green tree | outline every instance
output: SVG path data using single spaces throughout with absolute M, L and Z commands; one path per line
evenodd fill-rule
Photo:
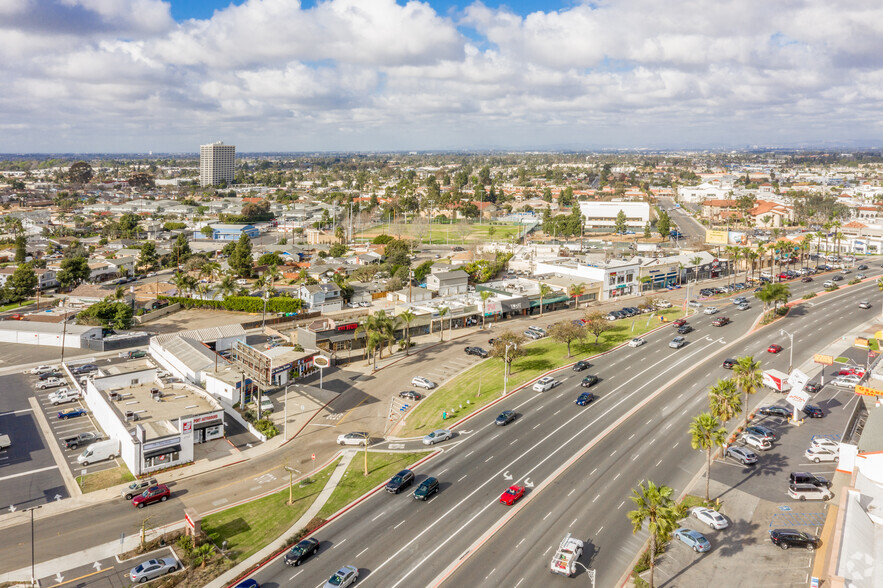
M 93 171 L 91 165 L 83 161 L 78 161 L 71 165 L 67 173 L 68 179 L 71 183 L 83 185 L 89 182 L 93 176 Z
M 646 488 L 643 483 L 639 487 L 640 491 L 634 490 L 631 499 L 636 506 L 636 510 L 629 511 L 627 515 L 632 524 L 634 534 L 643 529 L 645 523 L 647 524 L 650 540 L 649 552 L 650 566 L 649 584 L 650 588 L 654 588 L 654 571 L 656 563 L 657 545 L 660 540 L 664 541 L 676 528 L 678 517 L 677 507 L 672 497 L 673 489 L 667 486 L 656 486 L 652 481 L 648 481 Z
M 437 308 L 441 327 L 440 332 L 440 341 L 443 341 L 444 327 L 444 318 L 448 315 L 449 311 L 449 307 L 439 307 L 438 310 Z
M 623 210 L 619 210 L 617 215 L 615 221 L 614 229 L 616 233 L 620 234 L 624 233 L 627 229 L 626 221 L 627 219 L 626 215 Z
M 405 325 L 404 331 L 406 342 L 406 356 L 409 355 L 410 341 L 410 325 L 417 317 L 414 313 L 409 310 L 405 310 L 395 317 Z
M 284 265 L 284 261 L 280 255 L 276 252 L 269 252 L 261 255 L 258 259 L 257 264 L 261 266 L 280 265 Z
M 487 310 L 486 311 L 487 300 L 494 294 L 491 292 L 486 290 L 482 290 L 479 294 L 482 302 L 482 329 L 485 325 Z M 883 287 L 880 288 L 883 289 Z
M 251 239 L 246 234 L 242 234 L 240 237 L 232 254 L 228 260 L 228 264 L 235 272 L 239 276 L 243 278 L 247 278 L 251 277 L 253 264 Z
M 572 356 L 571 349 L 571 345 L 573 341 L 583 339 L 586 334 L 586 328 L 567 320 L 554 323 L 549 330 L 549 335 L 555 340 L 566 344 L 568 358 Z
M 23 235 L 18 234 L 15 238 L 15 255 L 14 259 L 15 263 L 20 264 L 25 263 L 27 256 L 27 238 Z
M 133 213 L 126 213 L 121 216 L 119 223 L 120 237 L 126 239 L 133 239 L 137 237 L 139 225 L 139 217 Z
M 671 230 L 671 221 L 666 211 L 662 211 L 659 215 L 657 222 L 656 228 L 659 235 L 664 238 L 668 238 L 670 234 Z
M 711 414 L 719 420 L 725 423 L 741 413 L 742 409 L 742 402 L 741 397 L 734 381 L 730 379 L 718 379 L 717 383 L 710 388 L 709 393 L 709 402 Z
M 513 364 L 515 360 L 527 354 L 525 346 L 526 338 L 519 333 L 516 333 L 510 330 L 506 330 L 495 338 L 491 354 L 493 357 L 497 357 L 503 360 L 505 365 L 505 375 L 508 377 L 511 373 Z
M 61 263 L 60 270 L 56 277 L 60 285 L 64 288 L 74 287 L 87 280 L 91 277 L 91 270 L 85 257 L 73 257 L 75 258 L 64 259 Z
M 200 233 L 203 235 L 208 239 L 212 238 L 214 231 L 211 226 L 207 225 L 200 229 Z
M 156 247 L 153 241 L 148 240 L 143 243 L 141 247 L 138 262 L 138 267 L 143 269 L 146 271 L 151 272 L 155 270 L 158 263 L 158 257 Z
M 176 266 L 180 266 L 185 263 L 192 255 L 188 240 L 183 233 L 178 235 L 173 245 L 170 258 L 172 263 Z
M 35 295 L 38 284 L 38 278 L 33 268 L 28 263 L 24 263 L 17 266 L 7 284 L 7 291 L 11 302 L 21 302 Z
M 710 470 L 712 462 L 712 451 L 716 448 L 722 446 L 726 440 L 726 430 L 720 426 L 720 422 L 710 413 L 703 413 L 695 417 L 690 425 L 689 432 L 691 436 L 691 445 L 693 449 L 701 449 L 706 451 L 706 476 L 705 501 L 709 501 Z
M 330 257 L 341 257 L 345 255 L 347 251 L 347 246 L 341 243 L 337 243 L 332 245 L 329 249 L 328 253 Z
M 649 239 L 651 236 L 651 230 L 649 222 L 647 222 L 644 227 L 643 236 L 644 238 Z
M 540 316 L 542 317 L 544 313 L 544 298 L 548 296 L 552 292 L 552 288 L 548 285 L 541 282 L 538 287 L 539 291 L 540 301 Z M 570 354 L 568 349 L 568 351 L 568 357 Z
M 744 399 L 742 404 L 744 416 L 743 426 L 747 427 L 749 414 L 748 405 L 748 395 L 753 394 L 758 391 L 762 385 L 762 372 L 760 368 L 760 362 L 755 361 L 753 356 L 744 356 L 739 358 L 733 368 L 733 379 L 737 387 L 743 395 Z
M 585 328 L 587 332 L 592 333 L 595 337 L 595 345 L 599 344 L 599 336 L 605 332 L 613 329 L 613 322 L 606 319 L 604 314 L 598 311 L 588 312 L 584 317 L 585 323 Z
M 434 260 L 429 260 L 422 263 L 415 268 L 413 274 L 414 278 L 418 283 L 424 281 L 426 277 L 431 272 L 431 268 L 434 263 Z

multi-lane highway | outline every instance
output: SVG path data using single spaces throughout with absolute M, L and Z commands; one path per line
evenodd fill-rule
M 365 584 L 378 586 L 429 585 L 534 585 L 549 581 L 549 556 L 564 534 L 570 531 L 588 541 L 589 549 L 582 563 L 598 570 L 597 586 L 614 585 L 636 553 L 644 537 L 633 537 L 625 513 L 630 509 L 629 494 L 641 480 L 653 479 L 681 490 L 702 466 L 703 456 L 690 448 L 687 428 L 692 417 L 707 408 L 707 386 L 731 373 L 720 367 L 725 357 L 752 354 L 768 367 L 788 369 L 789 341 L 778 334 L 781 327 L 795 334 L 795 365 L 804 359 L 835 332 L 847 330 L 869 319 L 871 311 L 858 310 L 857 301 L 877 291 L 873 281 L 816 299 L 770 329 L 743 336 L 761 308 L 740 312 L 724 302 L 714 302 L 734 323 L 721 328 L 710 326 L 714 316 L 696 315 L 689 320 L 696 330 L 686 336 L 690 344 L 678 351 L 667 347 L 675 332 L 670 326 L 648 337 L 646 346 L 622 349 L 597 359 L 587 372 L 559 371 L 562 386 L 541 394 L 526 389 L 466 423 L 453 441 L 441 445 L 442 454 L 419 468 L 417 482 L 429 475 L 440 478 L 443 490 L 425 504 L 404 495 L 376 494 L 354 511 L 330 524 L 317 535 L 323 544 L 319 555 L 300 569 L 288 569 L 275 560 L 254 576 L 261 582 L 318 586 L 341 565 L 356 565 Z M 588 373 L 598 374 L 602 380 L 593 390 L 600 398 L 586 408 L 574 405 L 581 377 Z M 512 483 L 530 486 L 522 506 L 506 507 L 498 502 L 499 494 Z M 520 419 L 505 428 L 491 424 L 499 409 L 515 409 Z M 819 282 L 790 284 L 795 297 L 821 287 Z M 766 347 L 775 341 L 787 349 L 778 355 L 766 354 Z M 498 531 L 481 546 L 489 530 Z M 576 462 L 559 472 L 571 458 Z

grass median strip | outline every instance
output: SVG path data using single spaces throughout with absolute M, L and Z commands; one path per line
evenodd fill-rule
M 325 519 L 403 469 L 425 457 L 431 452 L 399 453 L 381 453 L 368 451 L 368 476 L 364 476 L 364 457 L 361 453 L 353 459 L 340 482 L 326 503 L 319 512 L 318 517 Z
M 311 483 L 303 485 L 295 484 L 292 489 L 293 504 L 288 506 L 289 488 L 265 497 L 204 517 L 202 525 L 203 530 L 216 545 L 220 545 L 226 540 L 228 544 L 227 556 L 237 563 L 244 560 L 281 535 L 302 516 L 323 489 L 339 460 L 335 461 L 315 475 L 310 477 Z
M 445 422 L 462 418 L 500 397 L 503 390 L 503 361 L 499 358 L 492 358 L 481 363 L 447 383 L 418 404 L 406 418 L 405 425 L 399 435 L 404 437 L 420 435 L 445 426 Z M 526 346 L 527 355 L 514 361 L 508 381 L 508 391 L 550 370 L 611 349 L 631 339 L 658 327 L 660 323 L 659 316 L 664 316 L 667 323 L 684 315 L 678 307 L 655 312 L 653 316 L 647 314 L 615 321 L 611 330 L 601 334 L 598 345 L 594 344 L 594 336 L 590 334 L 584 342 L 575 342 L 571 345 L 572 357 L 567 357 L 567 348 L 565 344 L 546 338 Z M 583 373 L 574 373 L 572 377 L 582 377 Z M 446 413 L 447 419 L 442 418 L 442 412 Z M 584 373 L 591 373 L 591 369 Z

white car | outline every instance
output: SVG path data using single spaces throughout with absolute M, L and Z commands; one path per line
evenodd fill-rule
M 539 392 L 543 392 L 551 389 L 555 387 L 559 383 L 552 377 L 548 376 L 542 378 L 535 383 L 532 388 L 535 391 Z
M 546 331 L 540 327 L 531 325 L 533 326 L 528 327 L 529 330 L 536 332 L 543 336 L 547 335 Z
M 741 437 L 741 441 L 745 444 L 750 446 L 758 450 L 767 450 L 772 447 L 771 443 L 767 440 L 753 434 L 749 433 L 743 433 Z
M 419 376 L 417 376 L 412 379 L 411 384 L 413 386 L 430 390 L 436 387 L 436 384 L 426 378 Z
M 834 379 L 831 383 L 837 387 L 846 388 L 854 388 L 859 383 L 860 379 L 859 377 L 852 375 L 848 375 L 846 376 L 841 376 Z
M 718 309 L 715 307 L 708 307 L 704 309 L 703 313 L 706 315 L 712 315 L 717 313 Z
M 718 512 L 712 509 L 704 507 L 694 507 L 691 511 L 691 515 L 712 528 L 718 530 L 728 527 L 728 522 L 726 518 Z
M 638 347 L 645 344 L 647 342 L 642 338 L 637 337 L 630 340 L 628 344 L 629 347 Z
M 62 378 L 57 378 L 53 377 L 39 382 L 36 387 L 41 390 L 44 390 L 48 388 L 54 388 L 62 386 L 66 384 L 66 380 Z
M 702 304 L 697 300 L 691 300 L 686 304 L 690 307 L 697 308 L 701 308 Z
M 811 447 L 806 450 L 805 455 L 806 459 L 815 463 L 826 462 L 839 462 L 839 451 L 833 451 L 829 449 Z
M 742 311 L 748 310 L 751 308 L 749 304 L 745 303 L 744 303 L 737 305 L 736 309 Z
M 38 375 L 52 371 L 54 371 L 54 367 L 47 365 L 41 365 L 25 372 L 34 375 Z
M 670 301 L 666 300 L 660 300 L 655 303 L 655 307 L 658 308 L 663 309 L 670 308 L 672 307 L 672 303 Z
M 260 409 L 262 413 L 271 412 L 275 411 L 272 403 L 271 399 L 266 396 L 261 396 Z
M 425 436 L 422 441 L 424 445 L 432 445 L 436 443 L 451 439 L 453 435 L 452 431 L 443 429 L 439 429 L 432 432 Z
M 810 444 L 810 448 L 818 448 L 827 449 L 831 451 L 839 451 L 840 443 L 829 438 L 823 437 L 817 437 L 812 439 Z
M 835 286 L 836 285 L 834 281 L 830 280 L 828 280 L 823 283 L 823 287 L 827 288 L 831 288 Z
M 352 445 L 361 446 L 366 444 L 369 438 L 369 434 L 366 432 L 352 432 L 350 433 L 342 434 L 337 437 L 337 445 Z

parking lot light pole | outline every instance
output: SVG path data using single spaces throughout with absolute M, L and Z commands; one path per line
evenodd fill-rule
M 780 329 L 780 334 L 784 336 L 789 336 L 789 364 L 788 373 L 790 374 L 792 370 L 793 362 L 793 334 L 788 332 L 783 329 Z

